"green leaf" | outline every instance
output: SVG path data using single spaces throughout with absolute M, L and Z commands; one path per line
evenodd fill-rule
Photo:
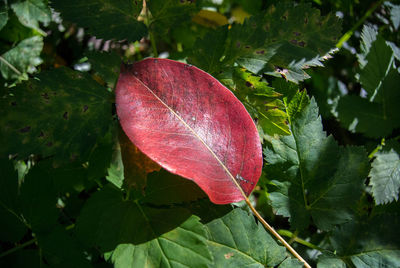
M 203 191 L 193 182 L 189 180 L 183 178 L 179 176 L 166 171 L 163 169 L 158 172 L 154 172 L 148 175 L 145 196 L 142 200 L 142 202 L 146 202 L 157 205 L 167 205 L 177 203 L 181 203 L 185 202 L 194 201 L 198 199 L 207 197 Z
M 24 217 L 30 225 L 32 229 L 35 233 L 45 233 L 51 228 L 55 226 L 59 214 L 57 208 L 56 209 L 57 195 L 54 186 L 53 180 L 46 170 L 42 169 L 39 165 L 34 167 L 33 167 L 25 177 L 21 189 L 21 199 L 22 209 Z
M 171 32 L 174 27 L 183 24 L 190 22 L 191 16 L 195 14 L 199 9 L 194 1 L 184 0 L 152 0 L 147 2 L 146 2 L 152 16 L 151 22 L 149 28 L 149 30 L 160 36 L 164 36 Z
M 138 201 L 124 200 L 120 190 L 108 186 L 94 194 L 85 205 L 77 222 L 77 235 L 89 245 L 95 245 L 103 252 L 114 250 L 112 254 L 112 261 L 119 267 L 141 267 L 143 263 L 156 264 L 162 263 L 166 265 L 170 264 L 174 267 L 180 263 L 192 267 L 195 263 L 201 267 L 206 266 L 210 263 L 211 259 L 205 240 L 205 230 L 197 217 L 191 216 L 188 210 L 181 208 L 156 208 L 144 205 Z
M 4 4 L 3 6 L 0 6 L 0 30 L 7 24 L 8 18 L 8 6 Z
M 27 27 L 34 29 L 44 35 L 46 34 L 40 29 L 39 22 L 42 22 L 46 27 L 51 20 L 51 12 L 49 8 L 46 3 L 41 0 L 21 0 L 16 2 L 12 4 L 11 3 L 11 7 L 17 16 L 20 22 Z
M 2 159 L 0 162 L 0 218 L 1 218 L 0 225 L 0 241 L 18 242 L 24 236 L 27 231 L 27 229 L 22 220 L 20 208 L 18 201 L 18 176 L 16 171 L 11 160 Z
M 190 63 L 211 74 L 215 74 L 222 68 L 222 64 L 221 59 L 225 50 L 225 42 L 227 37 L 228 31 L 228 26 L 222 26 L 213 31 L 208 32 L 203 38 L 197 39 L 190 53 L 189 60 Z
M 258 119 L 258 123 L 261 127 L 264 133 L 271 135 L 278 134 L 285 135 L 289 135 L 290 133 L 287 121 L 287 116 L 285 112 L 285 108 L 283 102 L 278 98 L 282 96 L 273 89 L 274 88 L 269 87 L 267 82 L 260 77 L 247 72 L 242 68 L 234 68 L 232 69 L 228 69 L 224 72 L 219 74 L 218 77 L 222 83 L 229 87 L 238 98 L 239 98 L 253 118 Z
M 116 268 L 135 267 L 211 267 L 212 263 L 212 257 L 209 252 L 206 244 L 205 233 L 205 229 L 196 216 L 192 216 L 174 229 L 145 243 L 137 245 L 131 244 L 119 244 L 112 254 L 111 260 Z
M 300 268 L 304 267 L 304 264 L 298 260 L 296 259 L 290 259 L 288 258 L 282 262 L 278 267 L 279 268 Z
M 38 36 L 33 37 L 29 38 L 22 41 L 16 46 L 2 55 L 0 59 L 0 69 L 2 76 L 6 79 L 16 79 L 20 77 L 24 73 L 32 73 L 36 71 L 35 67 L 41 64 L 43 60 L 39 57 L 43 47 L 43 41 L 42 37 Z
M 80 243 L 76 239 L 66 232 L 64 227 L 61 225 L 57 225 L 47 233 L 43 233 L 38 235 L 38 244 L 44 257 L 48 264 L 52 267 L 91 267 L 88 260 L 85 255 L 84 249 Z
M 206 224 L 208 236 L 208 245 L 214 257 L 214 267 L 268 267 L 277 265 L 287 257 L 286 252 L 284 247 L 278 245 L 270 235 L 265 230 L 261 224 L 256 224 L 253 216 L 238 208 L 233 210 L 228 214 L 220 218 L 214 220 Z
M 374 197 L 376 205 L 379 205 L 391 202 L 398 199 L 400 184 L 400 161 L 399 152 L 400 146 L 397 142 L 395 143 L 387 144 L 383 149 L 375 154 L 375 158 L 372 163 L 372 168 L 369 175 L 371 179 L 370 180 L 370 185 L 372 188 L 372 193 Z
M 230 53 L 227 59 L 235 58 L 240 65 L 255 73 L 263 72 L 272 75 L 279 76 L 283 75 L 288 80 L 296 83 L 305 79 L 310 78 L 304 69 L 314 66 L 322 66 L 322 61 L 326 59 L 332 51 L 340 34 L 340 24 L 338 18 L 332 14 L 322 17 L 317 9 L 312 8 L 310 4 L 296 4 L 286 1 L 270 7 L 263 17 L 259 16 L 251 18 L 242 25 L 235 25 L 230 32 Z
M 345 224 L 336 228 L 330 238 L 330 247 L 336 251 L 336 257 L 347 263 L 351 262 L 356 268 L 379 267 L 399 267 L 400 263 L 400 252 L 399 248 L 400 244 L 400 223 L 399 204 L 397 203 L 390 206 L 381 206 L 374 208 L 369 218 L 360 218 L 354 221 Z
M 400 127 L 400 107 L 398 103 L 400 99 L 400 92 L 397 88 L 397 86 L 400 82 L 400 74 L 393 68 L 387 75 L 380 85 L 380 93 L 373 103 L 366 99 L 356 96 L 350 95 L 340 98 L 337 109 L 339 119 L 342 125 L 352 132 L 359 132 L 364 134 L 369 137 L 380 137 L 390 135 L 394 129 Z
M 0 131 L 2 140 L 1 154 L 18 154 L 18 158 L 22 159 L 32 154 L 39 154 L 44 157 L 53 156 L 56 162 L 69 161 L 80 159 L 86 161 L 90 156 L 99 137 L 105 136 L 111 123 L 111 94 L 88 76 L 84 73 L 76 72 L 66 68 L 57 69 L 40 73 L 37 77 L 17 86 L 13 89 L 11 94 L 2 100 L 1 108 L 3 116 L 0 120 L 2 127 Z
M 147 35 L 147 29 L 143 22 L 137 20 L 138 17 L 142 9 L 143 5 L 141 0 L 129 1 L 117 0 L 91 0 L 87 1 L 73 0 L 68 1 L 60 0 L 53 0 L 50 5 L 60 12 L 62 17 L 66 20 L 73 23 L 77 23 L 79 26 L 87 28 L 89 33 L 96 36 L 97 38 L 122 40 L 126 39 L 130 42 L 138 40 Z
M 318 108 L 314 99 L 310 101 L 304 91 L 294 97 L 287 110 L 291 124 L 292 136 L 287 136 L 269 139 L 270 144 L 264 149 L 266 164 L 265 171 L 268 178 L 274 179 L 273 183 L 277 189 L 270 194 L 271 203 L 277 214 L 290 217 L 292 227 L 302 229 L 307 227 L 310 223 L 310 218 L 312 218 L 316 226 L 323 230 L 330 230 L 337 224 L 346 222 L 352 218 L 351 209 L 362 194 L 363 184 L 368 172 L 368 161 L 365 150 L 358 147 L 339 147 L 332 136 L 327 137 L 322 128 L 321 119 L 318 115 Z
M 323 254 L 318 257 L 318 263 L 317 267 L 320 268 L 346 268 L 346 266 L 345 262 L 338 257 L 332 254 Z
M 120 143 L 116 141 L 114 144 L 111 162 L 109 167 L 108 167 L 106 179 L 118 188 L 120 188 L 123 186 L 124 178 L 124 167 L 122 159 Z
M 119 55 L 114 52 L 105 53 L 107 52 L 90 51 L 92 52 L 87 53 L 88 61 L 91 65 L 91 69 L 97 74 L 112 88 L 115 86 L 120 71 L 121 59 Z
M 392 67 L 394 57 L 393 52 L 390 46 L 386 44 L 385 40 L 372 28 L 364 25 L 362 36 L 362 53 L 359 57 L 361 68 L 359 76 L 359 80 L 364 89 L 367 91 L 369 98 L 372 102 L 376 98 L 378 94 L 382 95 L 382 90 L 380 86 Z

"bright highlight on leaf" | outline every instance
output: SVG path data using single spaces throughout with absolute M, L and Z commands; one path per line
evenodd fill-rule
M 241 201 L 253 190 L 261 174 L 262 162 L 262 156 L 259 136 L 256 128 L 250 116 L 239 100 L 226 88 L 215 79 L 206 73 L 190 65 L 164 59 L 147 59 L 131 66 L 122 72 L 118 81 L 116 92 L 117 111 L 122 127 L 129 138 L 138 148 L 163 167 L 171 172 L 192 180 L 202 188 L 214 203 L 223 204 Z

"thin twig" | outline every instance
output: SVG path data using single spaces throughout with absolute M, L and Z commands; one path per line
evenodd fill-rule
M 294 250 L 281 236 L 280 236 L 278 232 L 276 232 L 274 228 L 268 224 L 253 206 L 248 198 L 246 196 L 245 201 L 253 213 L 257 218 L 269 232 L 273 235 L 290 251 L 297 259 L 303 263 L 305 267 L 310 268 L 312 267 Z
M 0 61 L 2 61 L 4 63 L 12 70 L 17 74 L 20 76 L 23 74 L 10 63 L 5 59 L 1 56 L 0 57 Z
M 384 0 L 379 0 L 381 1 L 376 2 L 364 15 L 353 27 L 342 36 L 336 45 L 337 48 L 341 48 L 344 43 L 350 38 L 358 27 L 363 24 L 366 19 L 381 5 Z
M 0 258 L 4 257 L 15 252 L 28 246 L 36 242 L 37 241 L 36 238 L 33 238 L 33 239 L 26 242 L 18 246 L 11 249 L 0 254 Z

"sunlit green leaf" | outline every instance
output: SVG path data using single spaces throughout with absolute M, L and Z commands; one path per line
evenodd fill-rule
M 43 23 L 46 26 L 51 20 L 51 12 L 45 1 L 41 0 L 21 0 L 11 4 L 11 7 L 17 16 L 21 23 L 27 27 L 31 28 L 43 33 L 39 25 L 39 22 Z

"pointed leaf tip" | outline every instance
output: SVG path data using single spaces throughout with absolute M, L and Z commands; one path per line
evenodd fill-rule
M 122 72 L 117 83 L 116 94 L 117 112 L 123 129 L 131 141 L 143 152 L 167 170 L 171 172 L 192 180 L 204 190 L 212 202 L 219 204 L 225 204 L 243 200 L 249 195 L 255 186 L 261 174 L 262 164 L 262 156 L 260 140 L 255 124 L 240 101 L 215 78 L 194 66 L 166 59 L 149 58 L 134 64 L 128 72 Z

